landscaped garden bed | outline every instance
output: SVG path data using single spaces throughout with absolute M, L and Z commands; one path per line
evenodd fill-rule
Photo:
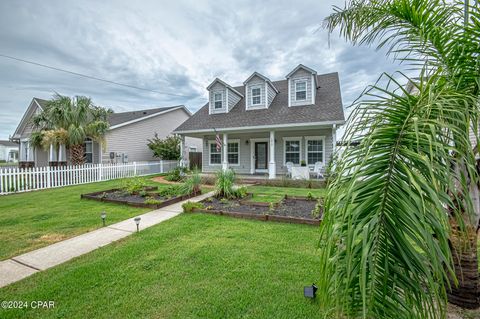
M 81 198 L 107 202 L 124 204 L 136 207 L 144 207 L 156 209 L 176 203 L 201 194 L 200 186 L 200 178 L 197 173 L 187 178 L 183 184 L 179 185 L 174 185 L 158 190 L 158 187 L 146 186 L 142 180 L 128 180 L 126 184 L 121 188 L 112 189 L 91 193 L 81 195 Z
M 204 207 L 200 206 L 193 208 L 192 212 L 199 212 L 223 215 L 241 218 L 255 219 L 259 220 L 284 222 L 306 224 L 315 225 L 319 225 L 322 215 L 322 209 L 317 200 L 313 198 L 301 197 L 291 197 L 285 196 L 281 201 L 276 203 L 254 202 L 243 199 L 233 199 L 229 200 L 222 198 L 210 197 L 199 203 Z
M 286 194 L 278 200 L 271 194 L 267 194 L 263 197 L 259 194 L 247 193 L 246 187 L 239 187 L 234 185 L 235 177 L 234 170 L 218 171 L 215 186 L 215 195 L 198 203 L 194 203 L 188 202 L 183 205 L 184 212 L 199 212 L 251 219 L 315 225 L 319 225 L 323 212 L 322 201 L 309 192 L 307 197 L 299 196 L 290 196 Z M 254 198 L 261 199 L 264 201 L 253 201 Z
M 117 203 L 124 204 L 135 207 L 155 208 L 161 208 L 181 201 L 198 195 L 201 193 L 199 192 L 186 195 L 163 195 L 162 191 L 158 192 L 152 192 L 158 188 L 153 186 L 154 189 L 150 188 L 144 190 L 139 193 L 130 194 L 122 189 L 113 189 L 81 195 L 81 198 L 95 200 L 105 202 Z

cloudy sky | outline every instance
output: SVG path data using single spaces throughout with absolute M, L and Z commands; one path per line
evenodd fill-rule
M 332 0 L 298 1 L 200 1 L 168 1 L 148 0 L 126 1 L 72 1 L 34 0 L 30 1 L 2 0 L 0 4 L 0 54 L 7 55 L 142 88 L 181 95 L 175 96 L 137 90 L 84 78 L 0 57 L 0 139 L 8 138 L 14 131 L 33 96 L 48 99 L 55 92 L 66 95 L 89 95 L 96 104 L 110 107 L 117 111 L 183 104 L 194 112 L 206 102 L 206 86 L 217 76 L 232 85 L 239 85 L 255 70 L 274 80 L 283 79 L 288 72 L 301 62 L 320 73 L 339 72 L 345 108 L 359 95 L 366 85 L 373 83 L 383 71 L 391 72 L 400 68 L 382 53 L 366 47 L 353 47 L 334 34 L 328 42 L 328 33 L 321 28 L 321 22 L 331 11 L 332 5 L 342 5 L 343 1 Z

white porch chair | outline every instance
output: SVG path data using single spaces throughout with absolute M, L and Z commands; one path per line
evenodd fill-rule
M 294 162 L 286 162 L 285 167 L 286 165 L 287 170 L 286 177 L 290 177 L 291 179 L 292 175 L 292 168 L 294 164 L 292 163 Z
M 324 176 L 322 172 L 324 168 L 324 164 L 321 162 L 316 162 L 314 165 L 313 173 L 316 174 L 317 178 L 317 179 L 322 178 L 324 178 Z

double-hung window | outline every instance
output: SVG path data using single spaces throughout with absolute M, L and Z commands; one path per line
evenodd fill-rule
M 307 82 L 305 81 L 298 81 L 296 82 L 295 83 L 295 95 L 296 101 L 302 101 L 306 100 L 307 88 Z
M 209 157 L 210 155 L 210 165 L 221 164 L 221 149 L 217 151 L 215 140 L 209 143 L 210 152 Z
M 261 88 L 259 87 L 253 87 L 251 90 L 251 104 L 254 105 L 260 105 L 261 103 Z
M 228 163 L 232 165 L 238 165 L 239 163 L 239 142 L 228 142 L 227 152 L 229 153 L 227 155 L 228 159 Z
M 284 141 L 285 161 L 285 163 L 290 162 L 294 164 L 300 164 L 301 140 L 302 139 L 288 139 Z
M 316 163 L 317 162 L 324 162 L 324 138 L 322 137 L 307 137 L 306 140 L 306 153 L 307 163 L 308 165 L 312 165 Z
M 223 105 L 223 94 L 221 93 L 214 93 L 214 108 L 217 109 L 222 109 Z

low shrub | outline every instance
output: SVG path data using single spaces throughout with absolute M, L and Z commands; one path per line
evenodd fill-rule
M 308 201 L 309 200 L 314 200 L 317 198 L 310 192 L 308 192 L 306 197 Z
M 180 186 L 178 185 L 173 185 L 163 188 L 158 192 L 159 196 L 166 197 L 173 197 L 177 196 L 180 192 Z
M 192 213 L 194 209 L 203 209 L 204 207 L 204 205 L 202 203 L 198 202 L 192 202 L 188 201 L 182 205 L 183 211 L 185 213 Z
M 141 191 L 146 187 L 146 183 L 145 180 L 139 177 L 135 177 L 133 178 L 129 178 L 125 180 L 124 180 L 122 189 L 128 193 L 132 195 L 137 193 Z
M 176 167 L 176 168 L 169 172 L 165 176 L 165 180 L 169 181 L 178 182 L 183 180 L 185 176 L 188 171 L 188 169 L 184 167 Z
M 147 197 L 144 202 L 145 204 L 154 205 L 158 205 L 162 203 L 163 201 L 155 199 L 156 198 L 151 197 Z
M 314 209 L 312 210 L 311 214 L 313 218 L 317 218 L 321 216 L 323 213 L 323 201 L 322 199 L 318 199 Z
M 235 196 L 237 198 L 243 198 L 247 196 L 247 188 L 244 186 L 240 187 L 239 187 L 234 190 Z

